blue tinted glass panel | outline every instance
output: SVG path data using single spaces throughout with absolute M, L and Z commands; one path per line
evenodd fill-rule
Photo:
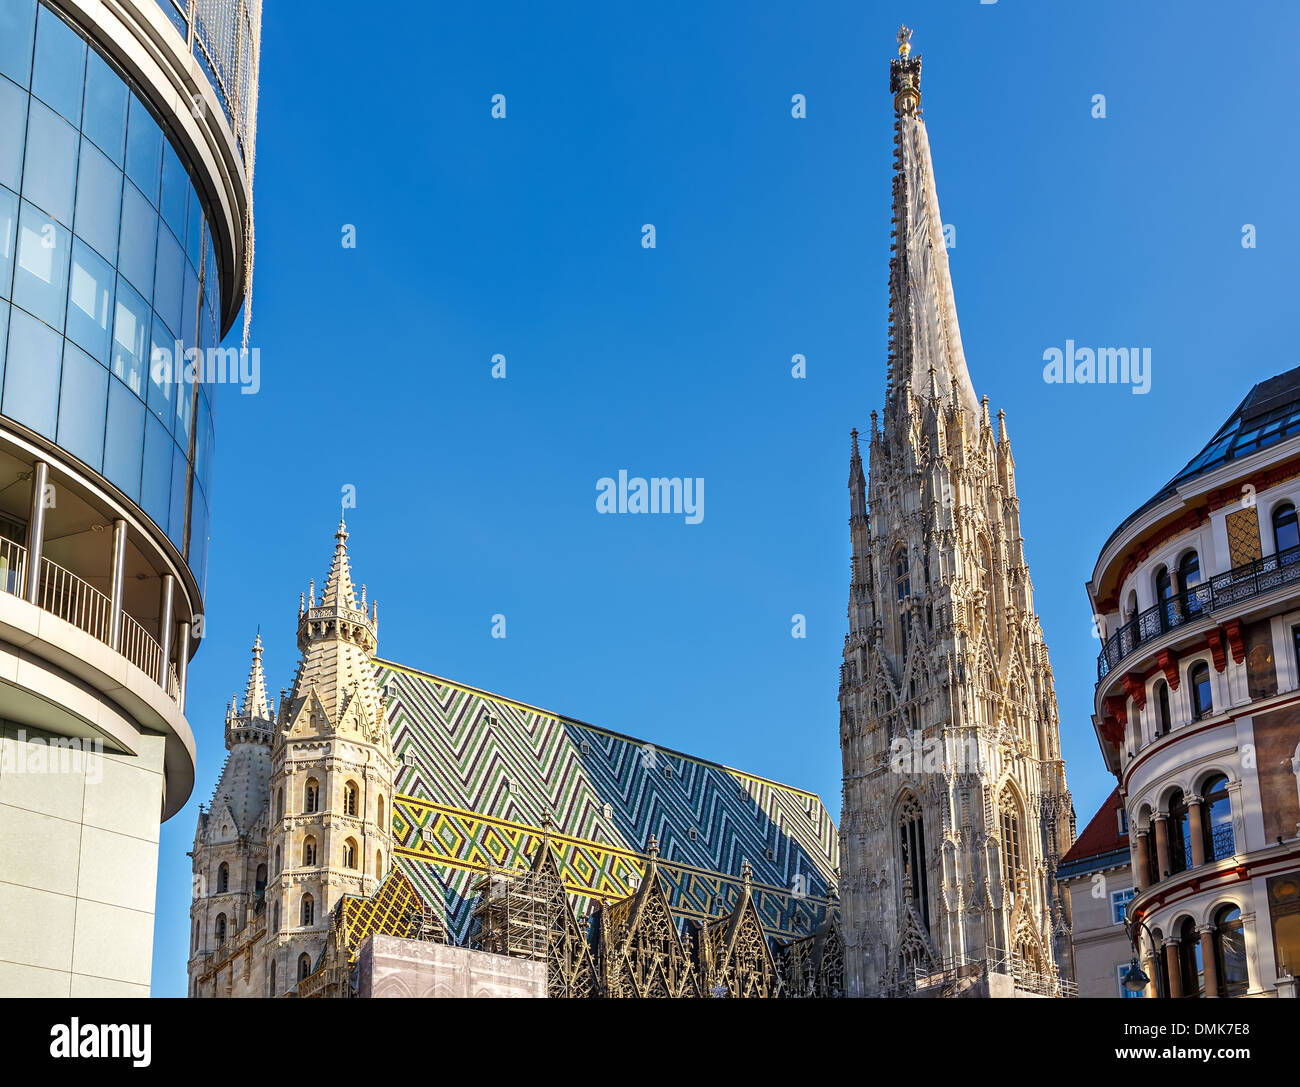
M 158 217 L 134 186 L 124 185 L 118 268 L 147 301 L 152 297 Z
M 3 386 L 2 382 L 4 370 L 4 364 L 7 341 L 7 337 L 10 308 L 9 304 L 5 302 L 0 302 L 0 390 Z
M 80 122 L 86 51 L 86 44 L 72 29 L 50 10 L 41 6 L 37 27 L 32 85 L 31 92 L 75 125 Z
M 198 298 L 198 277 L 194 269 L 187 266 L 186 271 L 181 326 L 179 330 L 183 344 L 187 349 L 195 345 Z
M 94 147 L 83 141 L 80 157 L 74 228 L 77 235 L 85 240 L 109 261 L 116 261 L 117 257 L 123 180 L 121 173 L 110 160 Z
M 30 105 L 22 195 L 61 222 L 71 225 L 76 172 L 78 134 L 74 128 L 41 103 L 33 100 Z
M 82 130 L 117 166 L 122 167 L 125 142 L 128 93 L 126 86 L 118 76 L 96 52 L 91 50 L 88 55 Z
M 7 80 L 0 78 L 0 184 L 19 192 L 22 167 L 28 100 L 26 92 Z
M 107 429 L 104 458 L 104 475 L 134 501 L 139 501 L 140 493 L 141 460 L 145 414 L 145 405 L 117 380 L 110 380 Z
M 134 393 L 143 399 L 151 316 L 149 308 L 134 290 L 119 276 L 117 282 L 114 331 L 112 350 L 112 371 Z
M 171 492 L 172 454 L 174 444 L 170 435 L 159 421 L 151 416 L 147 420 L 144 450 L 141 498 L 141 506 L 164 529 L 168 522 L 168 510 Z
M 0 0 L 0 72 L 26 88 L 29 84 L 31 69 L 33 40 L 36 23 L 36 0 Z
M 185 495 L 186 489 L 187 461 L 183 452 L 173 443 L 173 460 L 170 516 L 169 520 L 168 535 L 179 551 L 184 552 L 184 536 L 186 525 Z M 159 524 L 163 523 L 160 517 Z
M 52 440 L 55 436 L 61 358 L 63 341 L 57 333 L 18 309 L 11 311 L 9 339 L 0 412 Z
M 9 297 L 11 290 L 19 206 L 19 200 L 15 194 L 0 187 L 0 297 Z
M 152 332 L 147 402 L 151 413 L 169 430 L 172 425 L 173 401 L 177 393 L 178 370 L 183 370 L 183 360 L 174 360 L 173 339 L 172 335 L 155 315 Z
M 190 264 L 197 270 L 201 265 L 201 242 L 203 234 L 203 218 L 201 204 L 192 188 L 189 195 L 188 223 L 187 230 L 187 256 Z
M 79 238 L 74 238 L 69 286 L 69 298 L 66 334 L 102 365 L 108 365 L 113 324 L 113 297 L 116 277 L 111 267 Z
M 180 329 L 182 300 L 185 278 L 185 264 L 183 252 L 179 244 L 168 229 L 164 228 L 158 231 L 157 258 L 154 295 L 154 307 L 170 329 Z
M 63 331 L 66 305 L 71 232 L 66 228 L 24 201 L 21 210 L 12 301 L 57 330 Z
M 161 156 L 163 140 L 161 130 L 141 101 L 133 95 L 130 100 L 126 158 L 126 171 L 128 176 L 145 195 L 151 204 L 157 205 L 160 178 Z
M 186 213 L 189 194 L 191 190 L 189 178 L 169 141 L 164 141 L 160 209 L 163 219 L 177 238 L 184 238 L 186 234 Z
M 104 433 L 107 403 L 108 372 L 97 362 L 69 343 L 64 350 L 61 394 L 59 401 L 58 444 L 98 471 L 102 466 Z
M 210 491 L 210 472 L 212 448 L 211 416 L 206 395 L 200 391 L 197 413 L 197 439 L 195 445 L 195 474 L 198 482 L 205 492 Z
M 190 372 L 188 367 L 182 366 L 180 372 L 181 379 L 177 385 L 175 401 L 175 411 L 173 430 L 177 440 L 186 450 L 188 455 L 191 419 L 193 411 L 193 383 L 189 376 Z
M 205 583 L 208 546 L 208 515 L 207 504 L 201 491 L 196 488 L 192 497 L 191 532 L 188 562 L 199 584 L 200 592 L 205 591 Z

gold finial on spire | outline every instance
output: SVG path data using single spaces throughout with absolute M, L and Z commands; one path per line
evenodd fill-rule
M 910 43 L 913 31 L 903 23 L 900 27 L 896 37 L 899 44 L 898 49 L 899 56 L 906 59 L 910 53 L 911 47 Z

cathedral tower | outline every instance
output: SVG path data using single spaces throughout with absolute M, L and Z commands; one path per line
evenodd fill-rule
M 330 911 L 343 895 L 371 895 L 388 872 L 391 858 L 391 807 L 395 766 L 382 693 L 376 681 L 373 660 L 377 643 L 377 604 L 368 609 L 363 585 L 359 603 L 354 590 L 346 545 L 348 534 L 341 520 L 337 531 L 333 561 L 320 601 L 316 601 L 315 582 L 300 603 L 297 641 L 301 657 L 290 696 L 283 698 L 271 756 L 270 801 L 274 812 L 268 839 L 270 865 L 267 985 L 270 995 L 281 993 L 313 969 L 326 940 Z
M 193 852 L 194 893 L 191 908 L 191 954 L 189 966 L 191 995 L 198 995 L 196 981 L 207 974 L 205 958 L 220 949 L 262 911 L 268 876 L 267 851 L 267 801 L 275 723 L 268 703 L 259 634 L 252 649 L 253 659 L 241 706 L 232 698 L 226 713 L 225 740 L 228 755 L 208 810 L 200 812 Z
M 935 985 L 961 963 L 988 966 L 965 974 L 1004 975 L 1020 988 L 1053 992 L 1070 924 L 1055 877 L 1056 863 L 1073 840 L 1073 814 L 1061 759 L 1053 678 L 1037 615 L 1020 530 L 1011 447 L 1002 411 L 994 428 L 986 400 L 977 399 L 963 356 L 926 128 L 919 111 L 921 58 L 910 56 L 910 31 L 903 27 L 889 77 L 895 112 L 889 363 L 883 418 L 872 412 L 865 474 L 857 430 L 853 431 L 849 480 L 852 557 L 848 620 L 840 689 L 843 790 L 841 887 L 847 991 L 852 995 L 882 995 Z M 993 981 L 969 992 L 1008 991 Z

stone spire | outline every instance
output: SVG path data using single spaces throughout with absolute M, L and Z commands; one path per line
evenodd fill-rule
M 893 251 L 890 264 L 890 357 L 888 406 L 894 403 L 898 390 L 907 385 L 918 398 L 955 385 L 962 407 L 976 414 L 978 403 L 966 365 L 958 323 L 927 131 L 920 113 L 921 55 L 911 56 L 911 29 L 899 28 L 899 57 L 891 62 L 890 84 L 895 110 L 893 205 Z
M 371 602 L 369 612 L 357 605 L 347 549 L 348 531 L 341 520 L 335 535 L 335 547 L 330 571 L 321 598 L 316 602 L 313 585 L 306 608 L 300 603 L 297 643 L 302 655 L 287 709 L 281 716 L 296 719 L 310 699 L 324 716 L 319 726 L 339 726 L 345 714 L 355 713 L 366 729 L 384 732 L 382 700 L 374 675 L 373 658 L 377 645 L 377 603 Z M 294 724 L 286 720 L 286 729 Z
M 894 246 L 890 262 L 890 358 L 882 433 L 873 411 L 864 507 L 861 460 L 854 440 L 849 476 L 851 579 L 839 697 L 844 803 L 841 821 L 841 887 L 846 990 L 853 995 L 886 995 L 947 959 L 980 960 L 992 946 L 1015 951 L 1030 971 L 1050 978 L 1064 958 L 1052 924 L 1056 857 L 1043 843 L 1069 841 L 1068 805 L 1053 679 L 1022 547 L 1009 436 L 1002 412 L 994 433 L 987 400 L 977 399 L 962 352 L 925 127 L 920 117 L 920 57 L 913 57 L 906 27 L 890 73 L 895 115 Z
M 263 649 L 259 631 L 252 650 L 253 658 L 241 708 L 241 716 L 269 721 L 271 717 L 262 660 Z

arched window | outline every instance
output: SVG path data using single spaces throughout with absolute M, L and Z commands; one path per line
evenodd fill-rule
M 376 850 L 375 857 L 375 869 L 374 874 L 377 879 L 383 877 L 383 873 L 382 850 Z
M 928 888 L 923 813 L 915 794 L 908 792 L 900 807 L 898 823 L 900 839 L 899 872 L 902 877 L 910 880 L 913 898 L 920 921 L 929 932 L 930 921 L 928 903 Z
M 216 916 L 214 930 L 215 940 L 218 947 L 225 943 L 227 932 L 227 921 L 225 913 L 221 913 Z
M 1169 841 L 1170 875 L 1183 871 L 1189 866 L 1191 855 L 1191 842 L 1189 813 L 1184 795 L 1180 790 L 1174 792 L 1170 798 L 1167 830 Z
M 282 819 L 284 814 L 284 796 L 283 787 L 277 791 L 276 808 L 276 819 Z
M 343 802 L 344 814 L 348 816 L 356 816 L 358 809 L 358 799 L 359 793 L 357 785 L 353 782 L 349 781 L 344 787 Z
M 229 867 L 226 862 L 222 862 L 218 867 L 217 876 L 217 893 L 226 893 L 229 889 Z
M 1300 526 L 1297 521 L 1297 513 L 1294 505 L 1290 503 L 1283 503 L 1273 509 L 1272 518 L 1275 548 L 1278 553 L 1300 546 Z
M 302 926 L 310 926 L 314 924 L 314 900 L 310 894 L 304 894 L 301 901 L 300 922 Z
M 1017 896 L 1027 890 L 1027 874 L 1021 834 L 1021 823 L 1019 805 L 1010 787 L 1004 787 L 999 798 L 999 806 L 1005 881 L 1005 885 L 1013 897 Z
M 313 813 L 319 810 L 319 784 L 316 779 L 312 778 L 307 781 L 305 787 L 304 803 L 303 810 L 307 813 Z
M 1189 917 L 1184 919 L 1179 929 L 1180 941 L 1178 950 L 1181 969 L 1183 997 L 1191 998 L 1203 996 L 1204 987 L 1204 968 L 1201 944 L 1194 920 Z
M 274 860 L 275 867 L 274 869 L 278 874 L 281 869 L 281 859 L 282 861 L 281 847 L 277 844 L 275 855 L 275 862 Z
M 896 553 L 894 564 L 895 583 L 899 629 L 900 657 L 907 657 L 911 618 L 907 602 L 911 594 L 910 579 L 910 564 L 905 546 L 900 547 Z
M 1191 691 L 1193 715 L 1195 720 L 1199 720 L 1212 714 L 1213 710 L 1212 690 L 1208 665 L 1204 662 L 1199 662 L 1192 667 L 1189 673 L 1189 682 Z
M 303 846 L 303 857 L 302 862 L 303 866 L 315 866 L 317 863 L 317 844 L 316 839 L 312 836 L 308 836 L 304 839 Z
M 1189 615 L 1200 610 L 1200 598 L 1198 594 L 1191 591 L 1201 580 L 1198 554 L 1194 551 L 1189 551 L 1180 560 L 1178 570 L 1178 588 L 1181 593 L 1186 594 L 1187 610 Z
M 1156 718 L 1156 733 L 1157 737 L 1168 735 L 1171 730 L 1171 717 L 1169 687 L 1166 681 L 1160 679 L 1155 686 Z
M 1205 856 L 1209 862 L 1234 855 L 1234 839 L 1227 777 L 1219 773 L 1207 780 L 1202 787 L 1204 809 L 1202 822 L 1204 835 Z
M 1155 593 L 1157 604 L 1162 606 L 1160 615 L 1163 626 L 1167 629 L 1177 624 L 1179 619 L 1174 609 L 1174 601 L 1175 591 L 1173 581 L 1166 566 L 1161 566 L 1157 571 L 1155 577 Z
M 311 972 L 311 961 L 308 953 L 304 953 L 299 957 L 298 964 L 298 980 L 301 981 L 307 978 Z
M 1220 996 L 1230 997 L 1242 994 L 1249 988 L 1249 980 L 1243 926 L 1240 910 L 1232 905 L 1224 905 L 1214 915 L 1214 945 L 1217 960 Z
M 255 893 L 258 897 L 264 895 L 267 882 L 267 866 L 261 863 L 256 870 L 255 887 Z
M 386 812 L 384 795 L 380 794 L 377 801 L 377 812 L 376 819 L 381 829 L 384 828 L 386 821 Z
M 278 902 L 273 905 L 272 912 L 272 918 L 271 929 L 272 933 L 277 933 L 280 929 L 280 906 Z
M 357 844 L 354 839 L 349 838 L 345 842 L 343 848 L 343 867 L 353 869 L 357 868 Z
M 270 966 L 268 982 L 269 986 L 269 995 L 273 997 L 276 993 L 277 974 L 276 963 L 273 959 Z

